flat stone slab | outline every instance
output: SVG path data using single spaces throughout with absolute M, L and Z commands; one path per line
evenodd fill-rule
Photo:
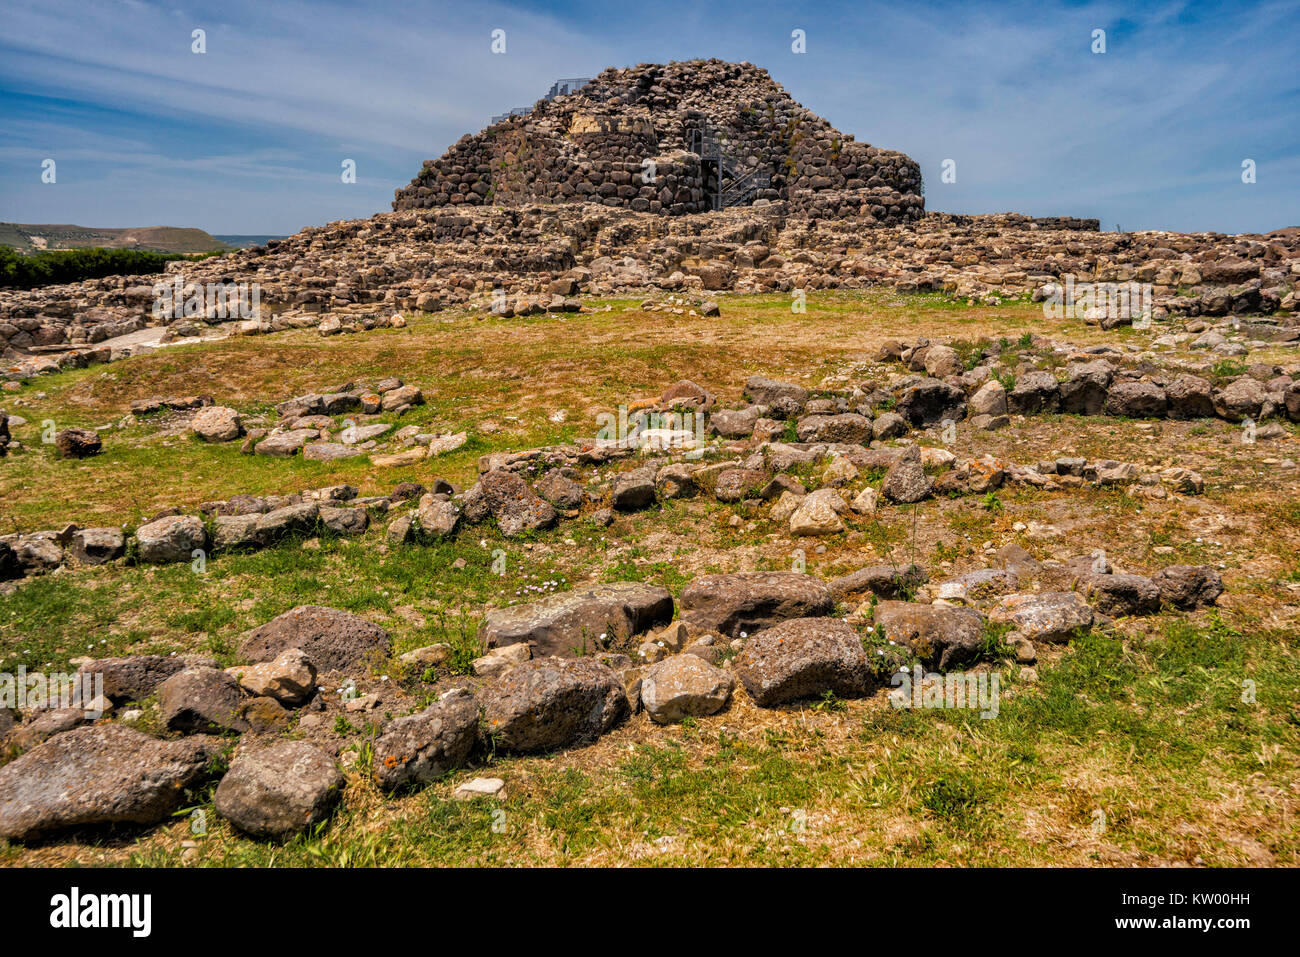
M 391 652 L 391 642 L 387 632 L 377 624 L 344 611 L 320 606 L 299 606 L 248 632 L 241 643 L 240 652 L 246 660 L 254 662 L 268 661 L 291 649 L 301 650 L 321 671 L 349 671 L 360 667 L 372 656 L 387 657 Z
M 490 648 L 523 642 L 530 645 L 533 657 L 552 655 L 567 657 L 581 652 L 598 650 L 610 641 L 627 638 L 666 624 L 673 618 L 673 599 L 667 589 L 635 582 L 620 582 L 592 586 L 546 597 L 537 601 L 489 611 L 479 633 Z
M 302 452 L 304 459 L 316 461 L 331 461 L 361 456 L 366 454 L 365 450 L 360 449 L 334 442 L 316 442 L 304 446 Z
M 211 740 L 162 741 L 121 725 L 105 724 L 73 729 L 55 736 L 0 769 L 0 837 L 12 840 L 28 840 L 69 828 L 113 824 L 152 825 L 167 819 L 180 805 L 187 788 L 199 782 L 207 770 L 213 749 Z
M 384 422 L 364 425 L 355 425 L 344 428 L 336 437 L 339 442 L 345 445 L 357 445 L 379 437 L 391 430 L 392 425 Z
M 318 430 L 312 429 L 297 429 L 286 432 L 270 435 L 255 445 L 254 451 L 258 454 L 276 457 L 290 457 L 299 452 L 308 442 L 319 438 L 320 434 Z
M 832 593 L 825 583 L 812 576 L 794 572 L 742 572 L 701 576 L 686 586 L 681 595 L 682 618 L 695 626 L 735 638 L 743 632 L 750 635 L 788 619 L 830 615 L 834 606 Z
M 485 797 L 489 798 L 502 799 L 506 798 L 506 788 L 504 780 L 499 778 L 475 778 L 458 786 L 453 793 L 453 798 L 457 800 L 471 800 Z

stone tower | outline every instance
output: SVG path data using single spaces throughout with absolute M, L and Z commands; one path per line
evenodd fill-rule
M 793 100 L 765 71 L 752 65 L 711 59 L 608 69 L 577 91 L 543 100 L 523 115 L 510 115 L 477 134 L 465 136 L 437 160 L 427 161 L 409 186 L 396 192 L 393 210 L 536 203 L 597 202 L 613 207 L 672 216 L 704 212 L 720 206 L 786 201 L 794 211 L 817 218 L 856 218 L 867 224 L 892 224 L 920 218 L 924 210 L 919 166 L 906 155 L 856 142 Z

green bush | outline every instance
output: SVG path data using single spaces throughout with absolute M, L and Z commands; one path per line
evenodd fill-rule
M 94 248 L 46 251 L 27 255 L 19 254 L 13 247 L 0 246 L 0 288 L 27 289 L 117 275 L 127 276 L 162 273 L 168 261 L 184 259 L 200 259 L 220 253 L 191 254 L 150 252 L 141 250 Z

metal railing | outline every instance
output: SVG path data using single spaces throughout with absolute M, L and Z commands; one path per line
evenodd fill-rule
M 702 164 L 713 164 L 716 168 L 716 187 L 712 198 L 714 210 L 745 204 L 750 201 L 758 191 L 769 187 L 771 182 L 770 172 L 760 168 L 744 169 L 737 160 L 725 150 L 723 141 L 707 126 L 688 130 L 687 141 L 689 150 L 700 156 Z

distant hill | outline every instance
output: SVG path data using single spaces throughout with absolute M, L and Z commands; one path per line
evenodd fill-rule
M 288 235 L 260 234 L 245 235 L 241 234 L 214 234 L 214 238 L 229 246 L 237 248 L 249 248 L 253 246 L 264 245 L 269 241 L 288 238 Z
M 0 245 L 10 246 L 23 253 L 84 248 L 130 249 L 167 253 L 191 253 L 225 250 L 233 248 L 201 229 L 160 226 L 129 228 L 98 228 L 70 225 L 0 223 Z

